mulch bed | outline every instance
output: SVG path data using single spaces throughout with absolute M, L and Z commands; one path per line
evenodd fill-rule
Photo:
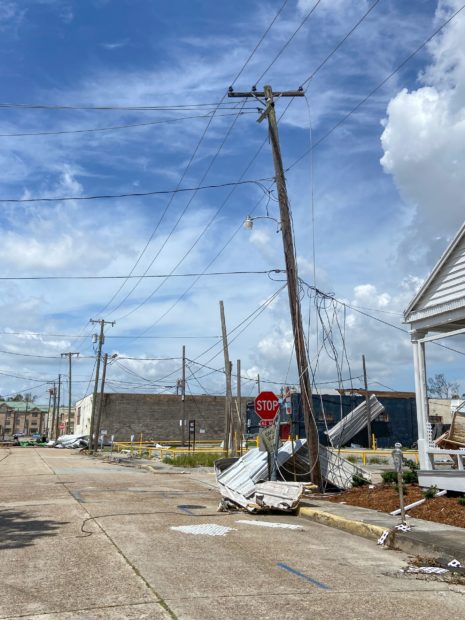
M 325 498 L 330 501 L 368 508 L 384 512 L 390 512 L 399 508 L 399 495 L 395 488 L 389 485 L 377 485 L 371 489 L 367 486 L 352 488 L 336 496 Z M 465 528 L 465 506 L 458 503 L 458 498 L 444 496 L 436 498 L 427 499 L 425 503 L 406 512 L 412 517 Z M 422 490 L 416 485 L 407 485 L 404 497 L 405 506 L 423 498 Z

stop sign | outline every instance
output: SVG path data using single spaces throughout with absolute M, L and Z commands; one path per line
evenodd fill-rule
M 274 393 L 270 391 L 262 391 L 255 399 L 255 411 L 258 416 L 263 420 L 273 420 L 276 415 L 278 411 L 280 406 L 278 397 Z

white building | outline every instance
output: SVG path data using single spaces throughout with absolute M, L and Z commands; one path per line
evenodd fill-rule
M 410 323 L 414 358 L 417 415 L 418 425 L 418 446 L 420 463 L 419 484 L 426 487 L 433 485 L 443 489 L 465 492 L 465 472 L 464 468 L 465 448 L 459 444 L 448 449 L 440 449 L 432 440 L 432 426 L 429 420 L 427 389 L 427 376 L 425 352 L 425 343 L 435 341 L 442 341 L 448 337 L 460 335 L 465 340 L 465 222 L 442 256 L 404 313 L 405 323 Z

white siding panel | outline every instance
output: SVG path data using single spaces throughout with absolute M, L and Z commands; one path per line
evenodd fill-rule
M 417 310 L 428 308 L 460 299 L 465 297 L 465 236 L 452 253 L 440 271 L 436 276 L 434 280 L 424 293 L 417 306 Z

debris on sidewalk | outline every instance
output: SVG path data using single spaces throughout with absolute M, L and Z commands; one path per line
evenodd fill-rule
M 65 448 L 83 448 L 88 447 L 88 435 L 82 435 L 70 434 L 68 435 L 63 435 L 58 437 L 56 441 L 49 441 L 46 447 Z
M 297 508 L 304 493 L 305 487 L 304 483 L 281 481 L 267 481 L 268 475 L 268 454 L 257 449 L 253 449 L 231 464 L 231 459 L 221 459 L 216 462 L 215 466 L 219 488 L 224 500 L 220 505 L 220 510 L 228 509 L 229 505 L 242 508 L 249 512 L 257 512 L 269 510 L 281 510 L 287 512 L 293 511 Z M 278 469 L 284 465 L 304 444 L 306 440 L 296 440 L 293 442 L 287 441 L 278 449 L 277 462 Z

